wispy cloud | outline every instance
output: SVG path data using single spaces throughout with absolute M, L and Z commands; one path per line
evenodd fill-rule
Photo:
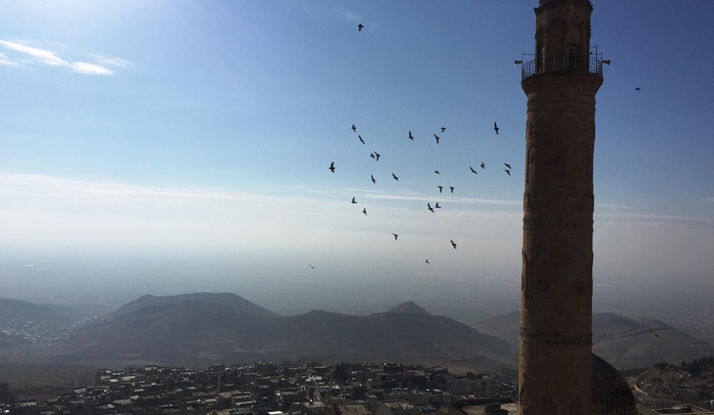
M 353 191 L 369 193 L 382 194 L 386 193 L 386 192 L 374 190 L 361 189 L 355 188 L 348 188 L 345 190 Z
M 625 213 L 620 213 L 616 214 L 594 214 L 595 220 L 599 219 L 620 221 L 633 222 L 647 222 L 651 223 L 664 222 L 690 223 L 709 224 L 714 224 L 714 218 L 703 217 L 683 216 L 673 215 L 651 214 Z
M 11 60 L 4 54 L 2 53 L 0 53 L 0 65 L 9 66 L 16 66 L 19 64 L 18 63 Z
M 70 62 L 63 59 L 56 55 L 56 53 L 51 51 L 32 47 L 18 43 L 4 40 L 0 40 L 0 45 L 7 49 L 27 55 L 35 62 L 43 65 L 65 67 L 69 68 L 75 72 L 82 74 L 93 75 L 112 75 L 113 71 L 99 64 L 83 62 Z M 18 62 L 3 54 L 0 57 L 0 63 L 4 65 L 18 66 Z M 108 58 L 116 63 L 127 62 L 117 58 Z
M 500 205 L 518 206 L 522 205 L 522 201 L 491 199 L 455 197 L 439 197 L 439 201 L 454 203 L 479 204 Z M 378 199 L 396 200 L 417 201 L 432 201 L 438 198 L 433 197 L 419 196 L 398 195 L 376 194 L 366 194 L 364 197 Z
M 361 19 L 359 15 L 343 7 L 339 6 L 334 8 L 333 11 L 336 15 L 345 20 L 349 22 L 356 23 L 360 23 Z
M 130 66 L 131 62 L 120 58 L 114 57 L 110 57 L 94 54 L 96 55 L 92 55 L 96 60 L 99 64 L 103 65 L 116 66 L 126 68 Z
M 624 205 L 616 204 L 599 203 L 595 203 L 595 207 L 596 209 L 600 208 L 609 209 L 633 209 L 633 207 Z

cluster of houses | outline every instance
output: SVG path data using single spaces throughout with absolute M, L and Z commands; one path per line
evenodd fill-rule
M 274 363 L 261 361 L 251 365 L 231 366 L 216 365 L 200 370 L 183 368 L 150 366 L 123 371 L 99 370 L 94 385 L 75 389 L 46 402 L 26 401 L 0 406 L 0 414 L 6 415 L 165 414 L 240 415 L 414 415 L 425 414 L 448 415 L 505 415 L 517 413 L 517 409 L 511 398 L 516 394 L 516 385 L 500 383 L 497 374 L 476 374 L 456 375 L 441 367 L 406 366 L 392 363 L 344 363 L 331 367 L 312 362 L 298 365 L 291 362 Z

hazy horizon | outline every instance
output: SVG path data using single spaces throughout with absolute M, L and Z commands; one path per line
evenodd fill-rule
M 203 291 L 235 293 L 283 315 L 317 309 L 358 313 L 377 312 L 411 299 L 434 313 L 482 318 L 517 310 L 520 302 L 523 173 L 526 101 L 513 60 L 533 51 L 534 18 L 531 4 L 495 2 L 411 2 L 336 4 L 332 2 L 174 2 L 108 1 L 99 3 L 75 0 L 62 5 L 33 1 L 6 4 L 0 15 L 0 112 L 0 296 L 39 302 L 92 302 L 119 305 L 146 293 L 159 295 Z M 714 148 L 711 143 L 714 53 L 695 39 L 714 38 L 714 30 L 707 18 L 714 10 L 714 3 L 702 0 L 682 3 L 639 1 L 626 2 L 594 1 L 592 40 L 613 64 L 604 67 L 604 84 L 597 96 L 595 160 L 594 310 L 647 315 L 709 305 L 714 287 Z M 436 185 L 454 186 L 456 192 L 439 194 Z M 437 201 L 444 207 L 433 214 L 426 208 Z M 513 166 L 511 177 L 502 172 L 504 162 Z M 382 156 L 378 163 L 368 156 L 376 150 Z M 498 137 L 491 128 L 495 120 L 501 129 Z M 327 170 L 334 160 L 337 173 Z

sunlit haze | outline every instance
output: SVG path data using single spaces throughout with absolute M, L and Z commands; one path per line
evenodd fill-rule
M 521 70 L 513 61 L 533 51 L 534 1 L 427 1 L 289 1 L 130 1 L 4 2 L 0 17 L 0 296 L 38 302 L 122 304 L 144 294 L 172 294 L 201 291 L 236 293 L 284 316 L 319 309 L 365 315 L 413 299 L 435 312 L 471 321 L 519 309 L 524 179 L 526 98 L 521 87 Z M 692 302 L 709 303 L 714 285 L 714 105 L 714 51 L 704 39 L 714 39 L 714 1 L 703 0 L 680 2 L 600 0 L 594 5 L 592 42 L 610 63 L 597 98 L 595 160 L 594 309 L 638 313 L 649 306 L 689 291 Z M 437 202 L 443 207 L 434 214 L 426 209 Z M 504 162 L 513 166 L 509 177 L 503 170 Z

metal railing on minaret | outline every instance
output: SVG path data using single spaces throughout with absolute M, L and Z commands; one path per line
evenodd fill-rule
M 579 59 L 574 59 L 567 55 L 553 56 L 544 60 L 544 62 L 539 62 L 538 59 L 532 59 L 528 61 L 523 61 L 522 66 L 522 80 L 535 75 L 544 74 L 573 73 L 579 73 L 596 74 L 602 76 L 602 63 L 603 65 L 602 53 L 595 55 L 590 55 L 586 66 L 582 64 Z

